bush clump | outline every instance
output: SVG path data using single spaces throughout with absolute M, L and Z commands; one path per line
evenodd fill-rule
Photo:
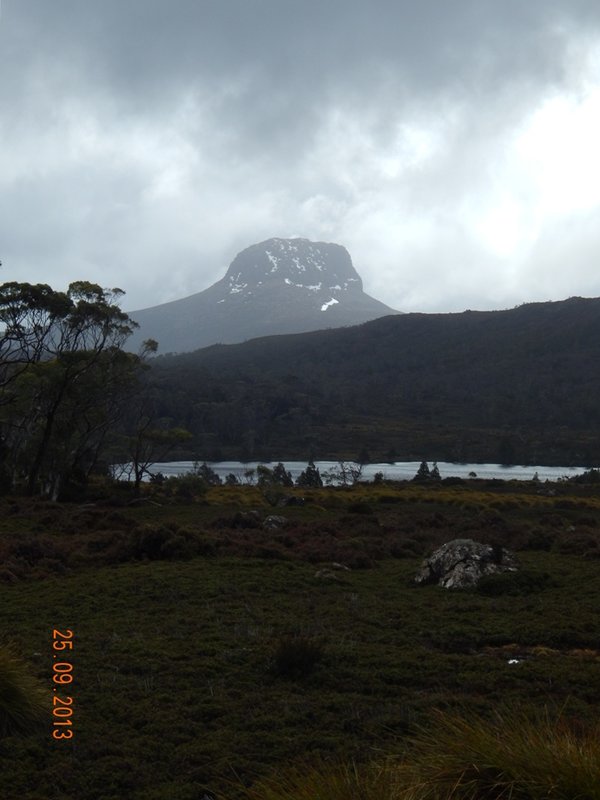
M 323 658 L 325 650 L 324 643 L 320 638 L 303 634 L 281 636 L 276 645 L 273 657 L 273 671 L 275 675 L 285 678 L 302 678 L 311 673 L 319 661 Z
M 576 531 L 569 531 L 562 535 L 555 544 L 556 551 L 565 555 L 574 555 L 587 556 L 589 552 L 597 549 L 600 544 L 600 537 L 597 532 L 574 530 Z
M 349 504 L 348 508 L 348 512 L 353 514 L 366 515 L 373 515 L 375 512 L 371 504 L 364 501 L 359 501 Z
M 507 572 L 489 575 L 482 577 L 476 588 L 477 593 L 491 597 L 506 595 L 516 596 L 534 594 L 556 586 L 556 580 L 546 572 L 538 572 L 531 570 L 521 570 L 516 572 Z

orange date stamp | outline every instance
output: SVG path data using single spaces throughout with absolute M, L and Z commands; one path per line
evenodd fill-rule
M 65 687 L 73 682 L 73 665 L 71 661 L 74 646 L 73 631 L 67 629 L 65 633 L 53 628 L 52 640 L 53 654 L 53 726 L 52 737 L 57 740 L 68 740 L 73 738 L 74 734 L 72 717 L 73 713 L 73 696 L 59 697 L 60 687 Z

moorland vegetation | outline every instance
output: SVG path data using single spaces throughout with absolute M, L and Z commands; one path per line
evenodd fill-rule
M 211 485 L 198 475 L 143 485 L 137 496 L 132 485 L 96 481 L 77 503 L 12 495 L 0 499 L 2 637 L 22 657 L 24 672 L 51 693 L 51 628 L 74 630 L 74 743 L 51 741 L 49 724 L 5 732 L 0 749 L 5 796 L 30 800 L 53 796 L 94 800 L 191 800 L 211 791 L 217 798 L 297 799 L 498 797 L 597 798 L 599 745 L 596 727 L 600 683 L 597 599 L 600 588 L 600 488 L 597 482 L 523 482 L 442 480 L 313 488 L 284 487 L 285 495 L 305 502 L 282 506 L 269 485 Z M 450 592 L 413 583 L 422 557 L 443 542 L 459 536 L 509 547 L 518 553 L 520 572 L 489 579 L 475 590 Z M 264 522 L 272 516 L 282 517 L 274 528 Z

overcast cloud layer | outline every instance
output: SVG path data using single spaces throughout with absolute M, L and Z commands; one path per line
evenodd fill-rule
M 600 3 L 592 0 L 301 0 L 2 0 L 0 31 L 0 279 L 49 283 L 63 289 L 71 280 L 84 279 L 126 290 L 125 308 L 142 308 L 200 291 L 220 278 L 239 249 L 272 236 L 299 236 L 346 245 L 369 293 L 401 311 L 426 311 L 503 308 L 529 301 L 600 295 Z

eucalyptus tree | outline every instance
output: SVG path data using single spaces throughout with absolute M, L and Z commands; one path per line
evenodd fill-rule
M 72 302 L 66 293 L 56 292 L 48 284 L 35 284 L 11 282 L 0 285 L 0 388 L 4 388 L 18 377 L 31 364 L 38 362 L 52 353 L 54 346 L 52 340 L 58 329 L 59 322 L 67 317 L 72 306 Z M 0 399 L 5 402 L 10 399 L 10 394 L 2 392 Z
M 89 470 L 95 461 L 109 429 L 122 409 L 125 397 L 135 383 L 140 358 L 124 352 L 122 347 L 136 325 L 117 304 L 124 293 L 118 289 L 104 289 L 93 283 L 78 281 L 71 284 L 66 292 L 55 291 L 46 284 L 31 285 L 12 282 L 0 285 L 0 422 L 2 453 L 6 470 L 14 484 L 24 482 L 30 494 L 37 491 L 56 497 L 63 481 L 76 469 Z

